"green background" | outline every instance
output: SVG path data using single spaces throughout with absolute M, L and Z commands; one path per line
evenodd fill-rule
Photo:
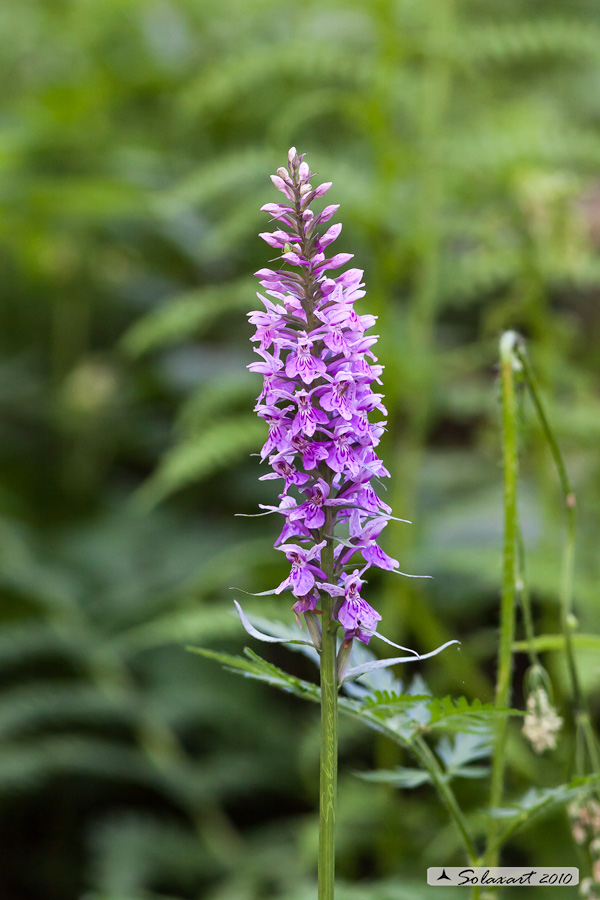
M 257 234 L 269 225 L 259 206 L 278 197 L 268 178 L 295 144 L 322 181 L 335 182 L 327 201 L 341 203 L 339 251 L 352 251 L 368 285 L 360 311 L 376 313 L 390 424 L 380 452 L 392 475 L 386 498 L 411 524 L 388 527 L 384 545 L 406 571 L 434 575 L 427 583 L 373 576 L 367 599 L 383 613 L 382 632 L 423 652 L 452 637 L 463 644 L 417 669 L 433 691 L 490 701 L 493 696 L 502 543 L 502 482 L 497 349 L 504 328 L 524 334 L 579 501 L 576 600 L 581 632 L 598 632 L 598 530 L 600 515 L 600 178 L 600 10 L 593 0 L 367 0 L 294 3 L 282 0 L 5 0 L 0 9 L 0 249 L 3 273 L 0 312 L 0 794 L 0 900 L 133 900 L 175 898 L 305 900 L 314 896 L 318 725 L 316 708 L 234 676 L 183 650 L 189 642 L 237 653 L 244 643 L 229 587 L 265 591 L 283 578 L 286 568 L 272 546 L 278 527 L 271 519 L 233 518 L 276 496 L 273 484 L 257 482 L 264 426 L 251 412 L 260 381 L 244 368 L 253 359 L 245 313 L 256 306 L 252 273 L 271 258 Z M 461 863 L 457 837 L 429 786 L 402 791 L 360 781 L 355 773 L 402 762 L 396 751 L 342 721 L 339 832 L 340 900 L 402 900 L 427 896 L 425 866 Z M 522 428 L 521 512 L 537 631 L 555 632 L 564 520 L 553 463 L 529 408 Z M 544 655 L 566 725 L 555 752 L 537 758 L 512 726 L 508 795 L 569 780 L 572 762 L 572 723 L 560 654 Z M 579 864 L 563 814 L 530 826 L 506 852 L 509 864 Z M 577 652 L 584 686 L 597 715 L 600 701 L 598 651 Z M 487 791 L 484 781 L 465 781 L 456 788 L 475 824 Z M 298 674 L 312 678 L 310 663 L 277 649 L 268 658 Z M 285 597 L 247 608 L 290 622 Z M 514 705 L 523 705 L 524 655 L 516 661 Z

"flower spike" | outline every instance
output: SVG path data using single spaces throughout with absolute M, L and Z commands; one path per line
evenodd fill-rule
M 297 619 L 303 614 L 316 643 L 331 623 L 323 621 L 319 629 L 319 596 L 326 595 L 334 626 L 342 629 L 344 647 L 339 674 L 346 668 L 353 639 L 368 644 L 373 635 L 419 658 L 417 653 L 376 634 L 381 615 L 361 595 L 365 571 L 374 567 L 400 574 L 399 562 L 381 549 L 378 539 L 392 517 L 390 507 L 376 494 L 382 479 L 390 477 L 376 451 L 387 424 L 382 392 L 377 390 L 383 369 L 373 351 L 378 337 L 369 333 L 377 319 L 354 308 L 365 295 L 362 269 L 343 269 L 354 256 L 348 252 L 329 252 L 342 233 L 341 223 L 328 224 L 339 208 L 333 203 L 316 210 L 310 207 L 331 189 L 331 181 L 313 186 L 311 168 L 294 146 L 288 152 L 288 168 L 280 167 L 270 179 L 283 196 L 280 203 L 269 202 L 262 207 L 275 227 L 259 236 L 279 254 L 272 268 L 261 268 L 255 273 L 263 291 L 256 294 L 262 306 L 248 315 L 256 330 L 252 340 L 260 360 L 250 363 L 248 369 L 263 376 L 263 386 L 254 411 L 268 423 L 268 436 L 260 454 L 271 470 L 261 480 L 282 480 L 278 505 L 262 508 L 282 514 L 285 525 L 274 546 L 285 553 L 292 569 L 274 590 L 277 595 L 290 590 Z

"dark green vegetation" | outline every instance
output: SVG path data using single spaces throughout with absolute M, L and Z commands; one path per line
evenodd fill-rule
M 294 143 L 324 179 L 333 181 L 344 232 L 337 245 L 365 269 L 368 293 L 362 308 L 378 315 L 390 427 L 381 455 L 393 474 L 388 497 L 396 512 L 415 524 L 389 526 L 386 547 L 406 571 L 432 573 L 434 581 L 372 580 L 369 599 L 384 613 L 385 634 L 424 651 L 457 636 L 463 646 L 418 667 L 435 694 L 493 701 L 501 576 L 502 485 L 497 340 L 506 327 L 524 333 L 579 502 L 575 603 L 580 633 L 598 633 L 598 535 L 600 531 L 600 179 L 600 11 L 593 0 L 381 0 L 304 2 L 242 0 L 21 0 L 0 5 L 3 106 L 0 124 L 2 299 L 0 310 L 0 552 L 2 692 L 0 696 L 0 899 L 13 900 L 141 900 L 148 897 L 218 900 L 313 900 L 318 719 L 314 705 L 237 677 L 182 649 L 189 642 L 237 654 L 245 642 L 231 610 L 231 584 L 254 592 L 270 588 L 284 576 L 271 519 L 233 519 L 273 496 L 253 456 L 265 432 L 250 410 L 261 381 L 243 368 L 252 359 L 244 313 L 255 306 L 251 273 L 267 261 L 261 205 L 277 196 L 268 179 Z M 357 779 L 354 773 L 414 764 L 392 744 L 342 718 L 338 858 L 341 900 L 401 900 L 425 897 L 425 865 L 461 863 L 459 836 L 427 783 L 403 791 Z M 561 491 L 541 429 L 526 405 L 522 428 L 520 509 L 536 633 L 558 632 L 560 562 L 565 526 Z M 556 750 L 537 758 L 511 721 L 507 754 L 508 798 L 569 781 L 573 751 L 570 691 L 561 654 L 541 648 L 565 725 Z M 518 835 L 505 856 L 510 863 L 578 864 L 564 813 L 559 808 Z M 600 665 L 597 648 L 576 646 L 582 688 L 598 716 Z M 467 812 L 480 804 L 486 781 L 462 777 L 455 788 Z M 307 680 L 314 677 L 310 662 L 278 649 L 268 659 Z M 289 621 L 286 598 L 248 608 Z M 524 655 L 515 667 L 512 706 L 523 706 Z

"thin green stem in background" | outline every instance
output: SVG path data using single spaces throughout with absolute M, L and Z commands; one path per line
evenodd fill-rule
M 576 664 L 572 636 L 574 564 L 576 521 L 576 500 L 559 447 L 551 428 L 541 401 L 541 397 L 536 378 L 524 349 L 523 343 L 520 339 L 514 346 L 514 354 L 522 368 L 523 375 L 556 466 L 564 498 L 567 520 L 567 531 L 563 558 L 560 601 L 561 615 L 561 625 L 565 639 L 566 654 L 575 707 L 578 712 L 584 709 Z
M 443 804 L 451 819 L 458 829 L 465 852 L 465 856 L 469 864 L 476 865 L 478 857 L 474 842 L 465 817 L 455 795 L 450 781 L 443 770 L 435 754 L 431 749 L 423 736 L 418 736 L 411 740 L 404 740 L 395 729 L 388 726 L 384 720 L 370 714 L 368 710 L 362 709 L 357 713 L 356 709 L 342 700 L 342 709 L 361 723 L 370 722 L 373 729 L 391 740 L 394 744 L 410 751 L 429 775 L 432 783 L 436 788 Z
M 575 624 L 573 612 L 574 571 L 576 526 L 576 500 L 561 452 L 542 404 L 541 395 L 535 374 L 527 356 L 523 339 L 517 339 L 514 346 L 514 354 L 522 369 L 523 375 L 556 466 L 564 501 L 566 513 L 566 536 L 563 557 L 560 595 L 561 629 L 564 635 L 567 666 L 571 685 L 577 730 L 582 734 L 583 740 L 577 743 L 587 750 L 592 771 L 600 771 L 600 755 L 595 735 L 592 728 L 589 713 L 581 688 L 576 662 L 573 635 Z M 584 775 L 586 770 L 584 753 L 576 753 L 576 774 Z
M 336 626 L 331 622 L 332 616 L 333 598 L 323 592 L 321 599 L 323 628 L 320 667 L 321 699 L 320 801 L 318 875 L 318 900 L 333 900 L 335 875 L 335 826 L 337 783 L 338 738 L 337 734 L 338 700 L 336 647 Z M 321 563 L 328 582 L 333 581 L 333 542 L 328 538 L 326 547 L 322 550 Z M 323 530 L 325 534 L 332 534 L 331 512 L 328 508 L 326 521 Z
M 504 474 L 504 536 L 502 592 L 500 618 L 500 636 L 495 703 L 498 708 L 505 709 L 510 706 L 512 650 L 514 636 L 518 531 L 517 494 L 518 468 L 517 437 L 517 410 L 513 364 L 514 360 L 513 350 L 517 335 L 513 332 L 506 332 L 500 342 L 500 365 L 502 405 Z M 490 808 L 496 808 L 502 805 L 508 720 L 505 716 L 498 718 L 492 766 L 490 794 Z M 492 866 L 498 864 L 498 851 L 495 846 L 500 824 L 499 820 L 490 816 L 488 822 L 486 864 Z
M 437 789 L 441 800 L 459 830 L 468 861 L 472 865 L 476 865 L 478 858 L 474 843 L 469 831 L 465 818 L 447 778 L 435 755 L 426 742 L 423 737 L 417 737 L 411 744 L 411 749 L 429 774 L 433 783 Z
M 516 590 L 521 608 L 527 645 L 527 652 L 531 666 L 542 668 L 537 651 L 535 647 L 535 633 L 529 591 L 527 583 L 525 565 L 525 551 L 523 538 L 521 528 L 517 524 L 517 564 L 516 573 L 517 577 L 516 586 Z

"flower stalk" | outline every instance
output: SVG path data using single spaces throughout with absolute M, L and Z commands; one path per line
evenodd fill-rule
M 341 252 L 327 258 L 326 250 L 339 236 L 342 226 L 338 223 L 321 230 L 339 208 L 331 204 L 315 214 L 310 205 L 327 193 L 332 183 L 311 186 L 312 173 L 294 147 L 288 153 L 288 168 L 281 167 L 271 179 L 285 200 L 261 207 L 276 222 L 276 230 L 260 234 L 268 245 L 279 252 L 282 269 L 263 268 L 256 273 L 264 292 L 257 295 L 264 308 L 249 314 L 259 359 L 247 368 L 263 376 L 263 386 L 254 411 L 269 424 L 269 432 L 260 457 L 271 469 L 260 480 L 284 480 L 277 505 L 261 507 L 283 517 L 283 528 L 274 545 L 290 562 L 290 573 L 270 593 L 291 592 L 294 598 L 292 609 L 300 626 L 304 618 L 312 644 L 320 656 L 321 702 L 320 835 L 318 867 L 319 900 L 334 899 L 334 841 L 337 771 L 338 689 L 344 678 L 355 679 L 371 669 L 435 655 L 455 640 L 422 657 L 376 633 L 381 616 L 361 595 L 365 574 L 372 566 L 399 574 L 399 562 L 386 554 L 377 541 L 392 517 L 392 510 L 377 494 L 372 483 L 390 475 L 375 452 L 385 428 L 387 411 L 373 385 L 380 385 L 382 370 L 372 349 L 378 337 L 368 334 L 377 317 L 357 313 L 353 305 L 365 295 L 361 269 L 349 269 L 334 277 L 331 273 L 346 265 L 353 255 Z M 373 635 L 410 654 L 347 668 L 354 639 L 368 644 Z M 258 633 L 236 603 L 243 626 L 253 636 L 270 642 L 286 640 Z
M 577 735 L 576 739 L 575 774 L 582 777 L 589 771 L 595 772 L 600 770 L 600 751 L 591 723 L 589 712 L 581 687 L 576 663 L 573 636 L 576 625 L 573 608 L 576 520 L 576 497 L 568 475 L 564 460 L 545 411 L 536 377 L 527 355 L 524 341 L 520 338 L 515 341 L 514 350 L 515 357 L 520 367 L 554 461 L 561 487 L 566 515 L 566 534 L 562 564 L 560 600 L 561 627 L 564 639 L 567 668 L 571 687 Z
M 324 196 L 332 184 L 310 185 L 311 171 L 294 147 L 288 153 L 288 168 L 281 167 L 271 180 L 284 197 L 283 202 L 266 204 L 263 208 L 276 223 L 276 229 L 260 236 L 279 253 L 283 268 L 257 271 L 264 293 L 257 294 L 265 308 L 249 315 L 260 361 L 250 364 L 250 370 L 264 375 L 263 387 L 254 411 L 269 423 L 269 435 L 260 455 L 272 469 L 262 480 L 284 479 L 278 505 L 266 508 L 283 516 L 284 526 L 274 546 L 284 552 L 291 567 L 289 575 L 273 590 L 277 594 L 290 589 L 295 599 L 292 607 L 300 624 L 303 617 L 314 645 L 320 654 L 321 724 L 319 900 L 334 900 L 334 838 L 337 774 L 337 695 L 354 638 L 368 644 L 382 616 L 361 597 L 364 573 L 372 566 L 394 571 L 400 565 L 379 547 L 377 540 L 391 518 L 391 509 L 376 494 L 370 481 L 389 475 L 375 452 L 386 423 L 369 421 L 372 413 L 387 414 L 380 395 L 371 386 L 380 382 L 381 369 L 371 349 L 377 338 L 366 334 L 376 321 L 374 316 L 357 314 L 353 304 L 364 295 L 361 270 L 351 269 L 333 278 L 331 272 L 345 265 L 353 256 L 342 252 L 327 258 L 326 249 L 338 238 L 342 226 L 334 223 L 322 233 L 319 227 L 330 220 L 339 207 L 330 204 L 315 214 L 310 204 Z M 337 635 L 341 627 L 343 636 L 338 660 Z
M 337 787 L 338 741 L 338 707 L 337 700 L 338 692 L 336 650 L 336 628 L 330 624 L 323 631 L 320 672 L 321 696 L 321 736 L 320 759 L 318 884 L 318 900 L 334 900 L 335 865 L 335 830 Z M 323 615 L 331 619 L 333 601 L 332 597 L 325 597 L 323 604 Z

